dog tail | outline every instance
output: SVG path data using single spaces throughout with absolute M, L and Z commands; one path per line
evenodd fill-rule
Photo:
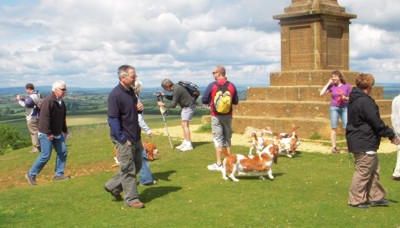
M 225 147 L 221 148 L 219 148 L 226 157 L 228 157 L 230 155 Z
M 298 126 L 296 127 L 292 130 L 286 133 L 284 133 L 283 132 L 282 137 L 287 138 L 287 137 L 291 137 L 296 134 L 295 131 L 299 128 L 301 127 Z
M 278 157 L 279 149 L 277 144 L 273 144 L 272 148 L 270 149 L 272 149 L 271 153 L 273 154 L 273 161 L 276 165 L 278 162 Z
M 257 134 L 254 130 L 251 134 L 251 137 L 254 142 L 254 140 L 257 141 L 258 139 Z

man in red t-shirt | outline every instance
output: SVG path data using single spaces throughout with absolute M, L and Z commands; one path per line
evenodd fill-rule
M 207 167 L 210 170 L 222 170 L 222 148 L 225 146 L 229 154 L 230 152 L 232 132 L 232 109 L 228 113 L 222 114 L 218 113 L 215 109 L 214 104 L 214 98 L 216 94 L 218 89 L 218 85 L 224 85 L 228 82 L 227 87 L 231 95 L 232 100 L 232 104 L 238 104 L 239 100 L 237 92 L 235 85 L 227 80 L 225 67 L 221 66 L 216 66 L 214 69 L 213 74 L 215 81 L 209 84 L 203 94 L 202 103 L 210 106 L 213 140 L 215 148 L 216 158 L 217 162 Z

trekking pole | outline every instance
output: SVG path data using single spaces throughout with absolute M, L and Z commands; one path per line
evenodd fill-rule
M 161 106 L 160 105 L 160 110 L 163 120 L 166 130 L 169 141 L 171 148 L 172 149 L 174 149 L 170 136 L 169 131 L 167 126 L 167 122 L 165 116 L 167 112 L 166 108 Z M 162 96 L 157 96 L 157 101 L 159 101 L 163 102 L 163 100 Z

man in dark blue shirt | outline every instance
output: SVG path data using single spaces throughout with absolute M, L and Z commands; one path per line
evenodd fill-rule
M 127 205 L 133 208 L 143 208 L 144 204 L 139 200 L 138 196 L 136 176 L 140 170 L 142 165 L 142 161 L 141 156 L 143 148 L 140 135 L 141 130 L 138 123 L 138 111 L 143 111 L 143 104 L 139 102 L 133 90 L 132 85 L 134 84 L 136 76 L 135 68 L 128 65 L 123 65 L 118 68 L 119 84 L 110 92 L 108 100 L 108 121 L 110 128 L 111 139 L 117 149 L 117 154 L 120 165 L 120 169 L 114 177 L 105 184 L 104 189 L 112 195 L 117 200 L 122 200 L 121 192 L 124 191 L 124 200 Z

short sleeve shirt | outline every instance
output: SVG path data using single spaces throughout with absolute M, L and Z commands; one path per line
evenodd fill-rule
M 332 97 L 331 102 L 331 106 L 341 107 L 342 106 L 346 106 L 348 105 L 348 101 L 346 100 L 347 101 L 342 100 L 342 95 L 346 96 L 350 96 L 349 95 L 351 91 L 352 90 L 350 85 L 346 83 L 347 84 L 343 84 L 340 86 L 336 86 L 338 85 L 333 84 L 328 87 L 328 91 L 330 92 Z

